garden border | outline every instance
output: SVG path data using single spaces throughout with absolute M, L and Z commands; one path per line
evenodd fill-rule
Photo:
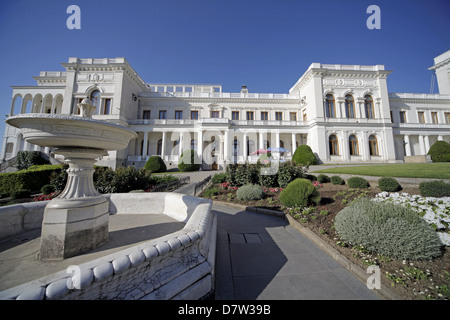
M 362 268 L 352 262 L 346 257 L 328 244 L 312 231 L 298 223 L 294 218 L 289 215 L 277 210 L 266 209 L 225 202 L 213 200 L 214 204 L 229 206 L 253 212 L 271 215 L 287 220 L 290 226 L 294 228 L 324 251 L 333 258 L 341 265 L 364 283 L 367 281 L 368 275 Z M 388 300 L 404 300 L 386 286 L 381 283 L 381 289 L 374 289 L 376 294 L 382 298 Z

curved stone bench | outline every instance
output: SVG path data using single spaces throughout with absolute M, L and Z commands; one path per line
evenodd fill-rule
M 163 214 L 186 224 L 184 228 L 176 232 L 143 242 L 128 248 L 41 278 L 0 292 L 0 299 L 75 299 L 79 300 L 108 299 L 144 300 L 163 299 L 199 299 L 211 292 L 214 288 L 214 269 L 216 242 L 217 219 L 211 209 L 212 201 L 191 196 L 175 193 L 128 193 L 105 195 L 109 200 L 110 214 Z M 24 217 L 39 217 L 39 207 L 43 213 L 46 201 L 16 208 L 0 209 L 0 217 L 3 210 L 18 221 Z M 8 227 L 9 233 L 15 228 Z M 14 229 L 22 230 L 23 226 Z

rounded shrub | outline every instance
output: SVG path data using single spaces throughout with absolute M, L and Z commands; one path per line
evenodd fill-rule
M 220 192 L 219 188 L 215 187 L 211 187 L 207 189 L 203 192 L 203 196 L 206 197 L 211 197 L 219 194 Z
M 150 172 L 154 173 L 163 172 L 167 171 L 167 168 L 163 160 L 158 156 L 150 156 L 145 165 L 144 168 Z
M 317 177 L 317 181 L 321 183 L 329 183 L 331 181 L 330 177 L 324 174 L 319 174 Z
M 440 256 L 442 244 L 436 232 L 416 213 L 411 209 L 398 205 L 376 202 L 363 198 L 346 207 L 335 216 L 335 226 L 336 230 L 342 239 L 353 245 L 360 245 L 370 251 L 396 259 L 421 260 L 431 259 Z
M 239 188 L 236 192 L 236 196 L 238 200 L 245 200 L 243 201 L 250 200 L 259 200 L 263 198 L 265 194 L 264 191 L 261 186 L 254 184 L 248 184 Z
M 296 149 L 292 158 L 292 162 L 297 165 L 304 165 L 304 166 L 317 164 L 317 159 L 312 150 L 308 145 L 300 145 Z
M 450 162 L 450 143 L 449 143 L 445 141 L 436 141 L 430 148 L 428 152 L 428 155 L 430 155 L 433 162 Z
M 365 179 L 361 177 L 352 177 L 348 179 L 347 183 L 350 189 L 351 188 L 367 188 L 370 186 L 369 182 Z
M 44 195 L 47 195 L 53 193 L 55 190 L 53 186 L 54 185 L 48 184 L 44 185 L 40 190 Z
M 179 162 L 178 167 L 181 172 L 194 171 L 198 171 L 200 168 L 201 161 L 198 156 L 194 149 L 188 149 L 184 150 L 179 159 Z
M 331 179 L 331 183 L 334 185 L 344 185 L 345 183 L 345 181 L 339 176 L 332 176 Z
M 394 192 L 398 191 L 402 189 L 400 185 L 396 179 L 389 177 L 383 177 L 378 180 L 378 187 L 379 187 L 381 191 Z
M 421 195 L 425 197 L 446 197 L 450 196 L 450 184 L 444 182 L 444 181 L 439 180 L 437 181 L 424 181 L 419 184 L 419 190 Z
M 213 184 L 215 184 L 222 183 L 227 181 L 227 177 L 225 172 L 223 173 L 216 173 L 211 179 Z
M 315 188 L 310 180 L 301 178 L 298 178 L 288 184 L 286 188 L 280 193 L 280 201 L 284 206 L 291 207 L 305 207 L 313 203 L 318 204 L 321 199 L 317 188 Z

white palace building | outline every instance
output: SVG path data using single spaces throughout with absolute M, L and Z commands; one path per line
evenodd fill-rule
M 288 93 L 253 93 L 244 85 L 239 92 L 223 92 L 220 84 L 158 84 L 145 82 L 124 58 L 85 59 L 69 58 L 67 63 L 61 63 L 66 71 L 43 71 L 35 78 L 36 86 L 14 86 L 9 116 L 25 113 L 79 114 L 77 104 L 84 98 L 89 97 L 96 107 L 94 118 L 121 124 L 133 129 L 139 137 L 131 141 L 127 149 L 110 152 L 108 156 L 98 160 L 98 164 L 112 167 L 129 166 L 142 167 L 150 156 L 159 154 L 169 168 L 177 166 L 180 152 L 189 148 L 195 149 L 203 161 L 203 170 L 223 169 L 227 163 L 256 162 L 258 155 L 254 155 L 256 150 L 270 147 L 287 149 L 282 153 L 274 153 L 274 157 L 289 160 L 298 145 L 309 144 L 320 163 L 394 163 L 422 158 L 436 140 L 450 141 L 450 50 L 435 58 L 431 69 L 435 72 L 440 94 L 392 93 L 388 92 L 387 77 L 391 72 L 382 65 L 349 65 L 313 63 L 290 89 Z M 41 151 L 50 155 L 52 150 L 29 144 L 23 140 L 20 130 L 6 125 L 0 156 L 0 163 L 15 157 L 19 150 Z

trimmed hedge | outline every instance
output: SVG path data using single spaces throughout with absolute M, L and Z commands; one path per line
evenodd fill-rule
M 428 152 L 428 155 L 430 155 L 433 162 L 450 162 L 450 143 L 449 143 L 445 141 L 436 141 L 430 148 Z
M 450 195 L 450 184 L 443 182 L 445 181 L 424 181 L 419 184 L 419 190 L 421 195 L 425 197 L 449 197 Z
M 10 195 L 14 192 L 18 190 L 25 190 L 38 191 L 45 185 L 50 183 L 50 176 L 54 173 L 59 174 L 62 169 L 62 165 L 42 165 L 38 166 L 34 166 L 27 170 L 21 170 L 16 172 L 8 173 L 4 173 L 0 174 L 0 194 L 8 194 Z
M 402 189 L 400 185 L 396 179 L 389 177 L 383 177 L 378 180 L 378 187 L 379 187 L 381 191 L 394 192 L 398 191 Z
M 352 177 L 347 180 L 348 187 L 351 188 L 367 188 L 370 186 L 369 182 L 365 179 L 361 177 Z
M 438 235 L 418 214 L 409 208 L 388 203 L 380 203 L 363 198 L 346 207 L 337 214 L 335 218 L 335 228 L 341 238 L 353 245 L 360 245 L 371 252 L 375 252 L 396 259 L 419 260 L 431 259 L 440 256 L 442 244 Z
M 145 169 L 152 173 L 156 173 L 163 172 L 167 171 L 167 168 L 164 162 L 161 157 L 157 156 L 150 156 L 145 165 L 144 166 Z
M 321 199 L 318 190 L 313 185 L 311 181 L 307 179 L 299 178 L 289 183 L 285 189 L 280 193 L 280 201 L 284 206 L 291 207 L 305 207 L 313 203 L 318 204 Z
M 332 176 L 331 179 L 331 183 L 334 185 L 343 185 L 345 184 L 345 180 L 344 180 L 339 176 Z
M 317 177 L 317 181 L 321 183 L 329 183 L 331 181 L 330 177 L 324 174 L 319 174 Z
M 312 150 L 308 145 L 300 145 L 296 149 L 292 158 L 292 162 L 297 165 L 302 165 L 306 166 L 313 165 L 317 164 L 317 159 Z

